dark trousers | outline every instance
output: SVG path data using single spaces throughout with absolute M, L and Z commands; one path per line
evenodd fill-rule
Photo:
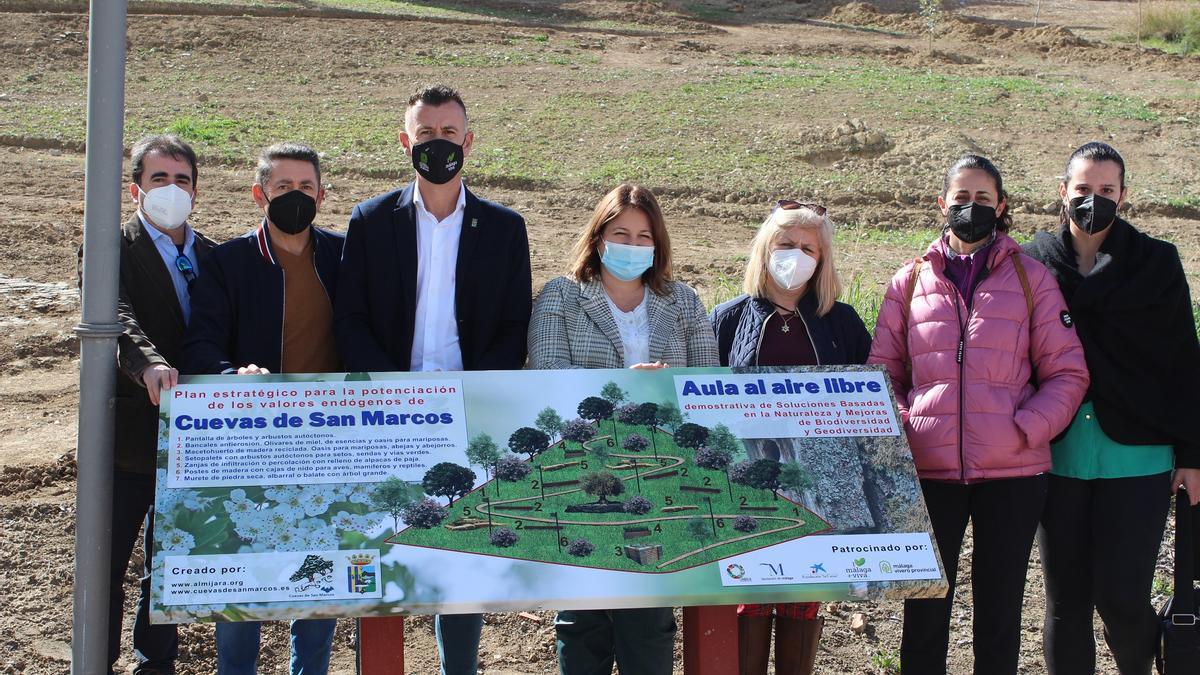
M 615 659 L 620 675 L 670 675 L 673 671 L 673 651 L 676 626 L 671 608 L 646 608 L 641 609 L 587 610 L 564 610 L 559 612 L 555 621 L 560 673 L 564 675 L 611 675 Z
M 133 646 L 138 663 L 134 673 L 156 670 L 167 673 L 174 672 L 174 664 L 178 650 L 177 630 L 175 625 L 151 625 L 149 621 L 150 583 L 153 549 L 154 489 L 155 475 L 120 471 L 115 471 L 113 483 L 112 532 L 110 572 L 108 646 L 109 672 L 120 657 L 121 636 L 125 594 L 124 579 L 139 531 L 144 526 L 145 563 L 142 570 L 140 589 L 133 629 Z
M 950 585 L 947 598 L 911 600 L 905 602 L 901 655 L 901 666 L 905 675 L 945 674 L 951 613 L 960 550 L 968 521 L 973 525 L 972 577 L 974 674 L 1012 674 L 1016 672 L 1019 652 L 1022 603 L 1029 556 L 1046 495 L 1047 475 L 1024 478 L 989 480 L 969 485 L 923 480 L 921 484 L 946 575 Z
M 435 634 L 440 660 L 440 675 L 476 675 L 478 663 L 478 651 L 483 623 L 483 614 L 476 613 L 472 614 L 435 615 Z
M 1058 675 L 1091 674 L 1095 672 L 1095 643 L 1093 633 L 1093 609 L 1103 620 L 1105 637 L 1121 675 L 1143 675 L 1150 672 L 1158 633 L 1156 614 L 1149 601 L 1156 564 L 1170 502 L 1170 472 L 1143 477 L 1085 480 L 1052 476 L 1039 541 L 1047 598 L 1047 609 L 1044 624 L 1044 651 L 1049 674 Z

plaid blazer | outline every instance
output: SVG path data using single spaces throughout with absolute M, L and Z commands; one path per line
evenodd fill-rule
M 599 368 L 624 368 L 624 356 L 619 331 L 599 281 L 579 282 L 567 277 L 558 277 L 548 282 L 538 296 L 534 305 L 528 336 L 529 367 L 535 369 Z M 660 296 L 653 292 L 647 294 L 647 310 L 650 326 L 649 349 L 651 361 L 659 360 L 673 367 L 703 367 L 719 365 L 715 335 L 702 304 L 694 291 L 682 282 L 671 282 L 669 295 Z

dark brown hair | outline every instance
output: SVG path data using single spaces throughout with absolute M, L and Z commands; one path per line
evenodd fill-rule
M 669 294 L 668 286 L 672 279 L 671 266 L 671 248 L 664 218 L 657 200 L 649 189 L 634 184 L 624 183 L 613 189 L 601 199 L 572 250 L 571 276 L 580 281 L 587 282 L 600 278 L 601 268 L 599 249 L 607 224 L 626 210 L 632 208 L 641 210 L 649 219 L 655 248 L 653 265 L 642 276 L 642 280 L 652 291 L 661 296 Z
M 432 106 L 439 106 L 452 101 L 458 104 L 462 109 L 465 117 L 467 113 L 466 106 L 459 92 L 450 86 L 442 84 L 435 84 L 421 87 L 411 94 L 407 102 L 406 111 L 419 103 Z
M 196 153 L 189 145 L 177 136 L 168 134 L 141 137 L 133 146 L 131 150 L 131 171 L 133 183 L 139 184 L 144 172 L 144 165 L 145 157 L 154 153 L 161 153 L 179 160 L 187 161 L 191 167 L 193 188 L 196 184 L 198 176 Z
M 963 170 L 974 169 L 984 171 L 993 179 L 997 193 L 997 207 L 1002 200 L 1006 205 L 1003 214 L 997 218 L 996 231 L 1007 232 L 1012 225 L 1011 204 L 1008 203 L 1008 195 L 1003 188 L 1002 176 L 996 166 L 988 159 L 982 156 L 971 154 L 963 156 L 952 165 L 945 175 L 943 185 L 943 197 L 947 196 L 950 185 L 955 176 Z

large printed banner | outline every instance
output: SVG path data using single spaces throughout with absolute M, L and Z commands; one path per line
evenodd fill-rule
M 188 377 L 162 401 L 153 576 L 153 621 L 172 622 L 583 608 L 608 608 L 941 596 L 947 591 L 912 461 L 884 372 L 870 367 L 530 371 Z

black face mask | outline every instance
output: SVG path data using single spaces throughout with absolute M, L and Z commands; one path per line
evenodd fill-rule
M 1070 201 L 1070 214 L 1073 221 L 1083 230 L 1091 234 L 1096 234 L 1108 228 L 1115 220 L 1118 207 L 1118 203 L 1093 193 L 1088 195 L 1074 198 Z
M 462 168 L 463 162 L 463 147 L 445 139 L 434 139 L 411 147 L 413 166 L 422 177 L 434 184 L 445 184 L 454 178 Z
M 267 215 L 270 222 L 283 232 L 289 234 L 299 234 L 311 225 L 317 213 L 317 207 L 315 199 L 301 190 L 292 190 L 269 201 Z
M 996 211 L 993 207 L 971 202 L 964 204 L 956 204 L 948 206 L 948 221 L 951 231 L 962 241 L 967 244 L 973 244 L 986 238 L 995 230 L 997 219 Z

